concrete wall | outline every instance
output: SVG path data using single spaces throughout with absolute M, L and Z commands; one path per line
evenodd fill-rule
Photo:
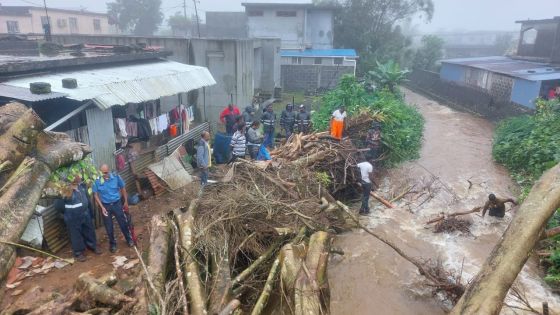
M 321 65 L 336 65 L 334 60 L 339 58 L 325 57 L 321 57 Z M 311 57 L 303 57 L 302 56 L 300 65 L 314 65 L 315 63 L 315 58 Z M 282 65 L 294 65 L 298 63 L 295 63 L 293 57 L 282 57 Z M 352 66 L 352 67 L 356 65 L 356 60 L 352 59 L 348 59 L 340 57 L 343 61 L 342 66 Z
M 108 16 L 104 14 L 83 13 L 78 11 L 74 12 L 63 10 L 60 11 L 52 9 L 48 11 L 50 19 L 51 29 L 51 34 L 114 34 L 117 32 L 116 27 L 109 25 Z M 29 10 L 31 16 L 0 16 L 0 33 L 8 33 L 7 25 L 7 21 L 17 21 L 20 34 L 43 33 L 43 29 L 42 25 L 41 16 L 45 16 L 44 10 L 35 8 Z M 70 22 L 70 18 L 76 18 L 77 23 L 76 28 L 71 27 Z M 94 20 L 99 20 L 101 29 L 97 31 L 94 27 Z
M 248 15 L 248 34 L 250 38 L 281 38 L 282 49 L 299 49 L 304 48 L 303 44 L 305 31 L 305 9 L 266 8 L 247 8 L 247 11 L 255 10 L 264 12 L 262 16 L 252 16 Z M 296 11 L 296 17 L 280 17 L 276 15 L 277 11 Z
M 406 85 L 412 89 L 427 95 L 446 105 L 462 110 L 476 113 L 495 121 L 508 117 L 519 115 L 531 112 L 531 108 L 526 107 L 508 100 L 501 100 L 491 95 L 489 91 L 485 89 L 473 86 L 468 86 L 454 82 L 440 79 L 440 74 L 421 70 L 415 70 L 409 76 Z
M 333 49 L 333 14 L 332 10 L 307 10 L 306 33 L 306 42 L 311 44 L 313 49 Z
M 247 15 L 243 12 L 206 12 L 206 18 L 205 22 L 206 28 L 206 36 L 212 38 L 247 38 Z
M 52 40 L 63 44 L 78 43 L 92 43 L 114 45 L 127 45 L 141 43 L 145 43 L 150 46 L 161 47 L 174 53 L 168 59 L 183 63 L 207 67 L 217 82 L 214 86 L 190 93 L 189 98 L 189 104 L 197 104 L 197 116 L 214 123 L 218 120 L 219 111 L 230 102 L 230 94 L 233 94 L 234 102 L 242 108 L 250 104 L 256 87 L 272 94 L 275 87 L 280 86 L 280 39 L 246 39 L 242 40 L 226 39 L 191 39 L 167 37 L 110 36 L 65 35 L 55 35 Z M 260 76 L 254 74 L 255 60 L 255 48 L 261 49 L 261 55 L 256 57 L 261 58 Z M 254 79 L 260 77 L 260 82 L 254 85 Z M 215 124 L 211 124 L 214 129 Z
M 303 91 L 321 89 L 332 89 L 337 85 L 341 77 L 345 74 L 354 74 L 354 67 L 341 66 L 307 65 L 282 65 L 282 86 L 285 91 Z

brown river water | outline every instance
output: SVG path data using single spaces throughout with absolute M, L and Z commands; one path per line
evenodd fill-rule
M 500 197 L 516 197 L 519 189 L 510 178 L 506 170 L 492 161 L 491 149 L 494 125 L 486 120 L 466 113 L 456 111 L 408 90 L 404 90 L 407 102 L 420 110 L 426 120 L 421 158 L 417 161 L 406 163 L 383 174 L 379 194 L 386 196 L 397 195 L 414 185 L 413 193 L 396 202 L 397 208 L 388 210 L 374 200 L 371 201 L 372 213 L 369 217 L 362 217 L 362 223 L 396 243 L 402 250 L 415 257 L 436 260 L 440 259 L 447 270 L 463 270 L 462 275 L 465 282 L 473 278 L 507 227 L 515 210 L 508 212 L 503 220 L 485 219 L 475 214 L 469 216 L 473 223 L 470 235 L 454 233 L 450 234 L 436 234 L 424 224 L 442 212 L 464 211 L 483 205 L 489 193 L 494 193 Z M 382 315 L 403 314 L 445 314 L 449 307 L 439 296 L 434 296 L 413 265 L 399 256 L 390 248 L 363 231 L 357 230 L 336 237 L 335 246 L 345 251 L 345 256 L 333 256 L 329 266 L 329 279 L 331 287 L 331 314 L 378 314 Z M 552 314 L 560 314 L 560 300 L 540 278 L 538 264 L 533 260 L 529 260 L 517 279 L 533 306 L 538 310 L 543 301 L 548 301 Z M 504 307 L 501 314 L 530 314 L 525 312 Z M 509 295 L 506 304 L 517 305 Z

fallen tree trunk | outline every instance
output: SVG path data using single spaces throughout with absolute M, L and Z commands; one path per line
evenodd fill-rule
M 159 215 L 156 215 L 152 217 L 150 228 L 150 244 L 148 258 L 148 276 L 152 281 L 155 288 L 158 292 L 154 292 L 155 295 L 160 294 L 163 296 L 165 292 L 165 281 L 167 272 L 168 260 L 170 256 L 170 230 L 167 221 Z
M 80 160 L 91 151 L 86 145 L 70 141 L 67 135 L 62 136 L 52 133 L 42 133 L 37 139 L 37 155 L 35 159 L 27 158 L 28 165 L 18 173 L 18 177 L 5 189 L 0 197 L 0 240 L 17 243 L 26 227 L 29 220 L 32 215 L 41 196 L 42 191 L 49 179 L 52 172 L 62 166 Z M 0 244 L 0 281 L 7 275 L 15 259 L 15 251 L 12 246 Z
M 296 282 L 295 315 L 314 314 L 323 314 L 328 313 L 328 282 L 326 279 L 326 266 L 329 250 L 330 252 L 330 238 L 327 232 L 320 231 L 313 234 L 310 238 L 307 256 L 300 271 L 300 276 Z
M 198 203 L 198 199 L 192 200 L 186 213 L 177 213 L 176 218 L 179 225 L 181 245 L 181 247 L 184 252 L 184 264 L 186 269 L 188 293 L 191 309 L 191 314 L 196 315 L 207 315 L 206 302 L 206 296 L 203 284 L 200 279 L 200 275 L 197 261 L 195 259 L 193 232 L 194 217 L 196 214 Z
M 499 242 L 494 248 L 490 255 L 457 304 L 450 313 L 454 315 L 477 314 L 499 314 L 505 297 L 511 286 L 526 262 L 536 244 L 540 239 L 543 229 L 560 204 L 560 163 L 548 171 L 536 182 L 531 191 L 515 215 L 512 221 Z
M 218 314 L 232 298 L 232 292 L 231 294 L 232 285 L 230 269 L 229 265 L 227 241 L 225 241 L 225 245 L 222 252 L 215 251 L 212 255 L 212 267 L 213 283 L 210 295 L 210 305 L 209 309 L 211 314 Z

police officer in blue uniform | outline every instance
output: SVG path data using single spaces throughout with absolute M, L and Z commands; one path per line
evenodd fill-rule
M 113 254 L 117 249 L 113 228 L 113 216 L 115 217 L 124 236 L 129 246 L 132 247 L 135 245 L 132 239 L 129 227 L 123 210 L 123 206 L 128 208 L 128 196 L 126 191 L 124 182 L 118 174 L 112 173 L 107 165 L 102 165 L 100 169 L 102 174 L 102 178 L 96 180 L 93 186 L 93 190 L 96 201 L 100 207 L 103 217 L 104 224 L 107 232 L 110 244 L 110 250 Z

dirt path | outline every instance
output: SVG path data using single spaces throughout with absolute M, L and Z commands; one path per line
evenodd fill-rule
M 413 185 L 419 193 L 411 194 L 398 202 L 398 209 L 387 210 L 372 200 L 373 214 L 363 219 L 371 228 L 395 241 L 407 252 L 415 256 L 434 260 L 441 259 L 447 269 L 463 270 L 463 277 L 468 280 L 473 277 L 511 220 L 511 212 L 500 222 L 472 214 L 471 235 L 447 234 L 436 234 L 425 228 L 424 222 L 444 211 L 452 212 L 470 209 L 484 204 L 486 196 L 492 192 L 499 196 L 517 196 L 517 186 L 511 181 L 506 170 L 493 163 L 491 153 L 493 126 L 490 122 L 466 113 L 458 112 L 405 89 L 407 103 L 418 107 L 426 120 L 423 146 L 420 159 L 414 163 L 407 163 L 385 174 L 379 193 L 388 197 L 396 195 Z M 336 245 L 347 253 L 344 257 L 335 257 L 329 267 L 329 274 L 332 291 L 331 309 L 333 314 L 444 314 L 443 305 L 422 283 L 422 279 L 412 265 L 402 259 L 386 246 L 363 232 L 357 231 L 337 237 Z M 559 310 L 560 302 L 540 279 L 534 262 L 529 262 L 520 275 L 520 281 L 536 306 L 547 300 L 554 310 Z M 504 307 L 503 314 L 512 313 Z

